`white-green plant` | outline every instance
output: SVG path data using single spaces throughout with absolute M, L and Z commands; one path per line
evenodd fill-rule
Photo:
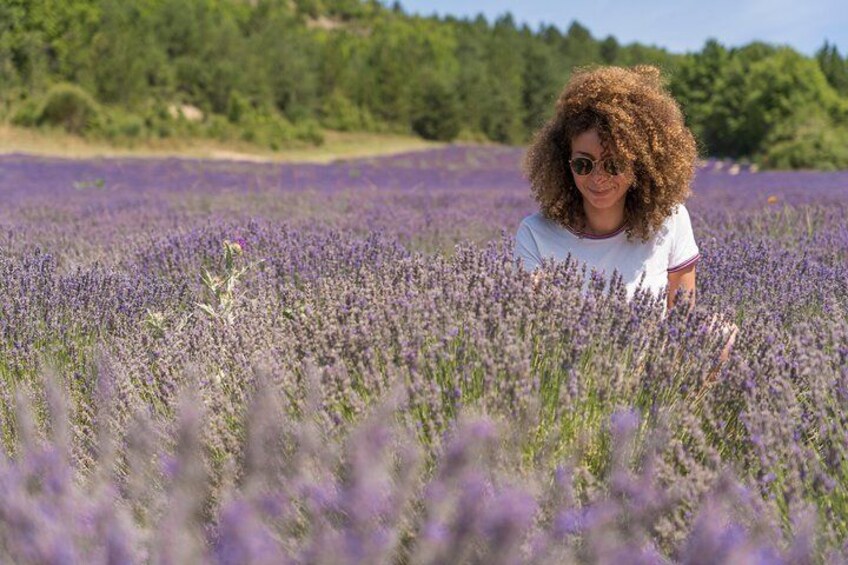
M 201 280 L 206 290 L 207 301 L 195 303 L 198 308 L 212 319 L 228 324 L 232 324 L 235 317 L 234 307 L 236 295 L 236 287 L 239 280 L 251 269 L 260 264 L 262 260 L 240 266 L 241 259 L 244 255 L 244 249 L 242 243 L 225 239 L 223 243 L 224 264 L 222 274 L 214 274 L 204 267 L 201 276 Z

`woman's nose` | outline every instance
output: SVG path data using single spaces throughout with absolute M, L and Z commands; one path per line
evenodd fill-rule
M 599 166 L 592 169 L 589 177 L 597 183 L 605 184 L 611 181 L 612 175 L 608 174 L 602 167 Z

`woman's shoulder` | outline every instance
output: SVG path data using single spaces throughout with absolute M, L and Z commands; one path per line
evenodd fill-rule
M 676 204 L 670 213 L 665 219 L 657 235 L 664 235 L 670 233 L 674 233 L 679 229 L 688 225 L 691 225 L 691 222 L 688 210 L 684 203 Z
M 541 212 L 535 212 L 523 218 L 520 225 L 525 225 L 529 227 L 538 227 L 545 226 L 550 220 L 546 219 Z
M 519 232 L 528 232 L 534 234 L 534 236 L 546 238 L 555 237 L 560 237 L 571 233 L 557 222 L 544 216 L 542 212 L 536 212 L 525 217 L 521 222 L 519 226 Z
M 688 209 L 684 203 L 680 203 L 674 208 L 670 217 L 671 218 L 677 221 L 684 219 L 689 220 L 689 213 Z
M 584 246 L 578 237 L 558 222 L 545 216 L 540 212 L 524 217 L 516 235 L 517 244 L 537 249 L 541 256 L 548 256 L 561 257 L 570 252 L 574 252 Z
M 671 215 L 667 218 L 666 223 L 672 232 L 682 230 L 691 230 L 691 220 L 689 212 L 685 204 L 681 203 L 675 207 Z
M 535 233 L 548 231 L 555 227 L 555 223 L 548 219 L 540 212 L 536 212 L 523 218 L 519 226 L 519 232 L 525 231 Z

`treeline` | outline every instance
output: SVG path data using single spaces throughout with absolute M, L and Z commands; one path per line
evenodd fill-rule
M 835 48 L 826 43 L 813 59 L 802 56 L 790 48 L 753 43 L 741 48 L 728 50 L 715 41 L 708 41 L 699 53 L 684 56 L 677 66 L 671 80 L 672 89 L 684 107 L 690 126 L 711 155 L 753 160 L 771 168 L 817 168 L 821 169 L 848 168 L 848 65 Z
M 779 167 L 848 167 L 848 65 L 833 46 L 825 45 L 814 60 L 790 50 L 757 43 L 734 50 L 709 41 L 699 54 L 679 55 L 638 44 L 622 45 L 612 37 L 597 39 L 576 21 L 565 31 L 549 25 L 532 31 L 506 15 L 494 20 L 408 16 L 397 3 L 390 7 L 373 0 L 0 0 L 0 112 L 8 121 L 27 126 L 60 126 L 79 134 L 114 139 L 194 135 L 246 140 L 275 148 L 299 141 L 319 143 L 323 129 L 355 131 L 414 132 L 429 139 L 483 139 L 512 144 L 524 142 L 553 110 L 553 101 L 574 67 L 593 64 L 655 64 L 663 68 L 693 127 L 704 145 L 703 154 L 753 160 Z

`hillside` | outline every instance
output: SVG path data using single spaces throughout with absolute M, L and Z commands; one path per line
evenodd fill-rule
M 126 147 L 153 140 L 207 139 L 226 144 L 247 144 L 265 152 L 322 143 L 327 131 L 412 135 L 431 140 L 482 140 L 510 144 L 523 144 L 551 113 L 553 100 L 575 67 L 594 64 L 630 65 L 649 62 L 662 68 L 706 154 L 761 161 L 766 167 L 848 167 L 848 101 L 846 61 L 827 44 L 813 60 L 786 48 L 757 43 L 731 50 L 711 41 L 698 53 L 682 55 L 638 44 L 622 45 L 613 37 L 597 38 L 576 20 L 565 31 L 552 26 L 532 30 L 506 15 L 496 20 L 423 17 L 406 14 L 399 3 L 387 6 L 373 0 L 13 0 L 0 7 L 0 119 L 14 126 L 62 130 L 94 141 Z

